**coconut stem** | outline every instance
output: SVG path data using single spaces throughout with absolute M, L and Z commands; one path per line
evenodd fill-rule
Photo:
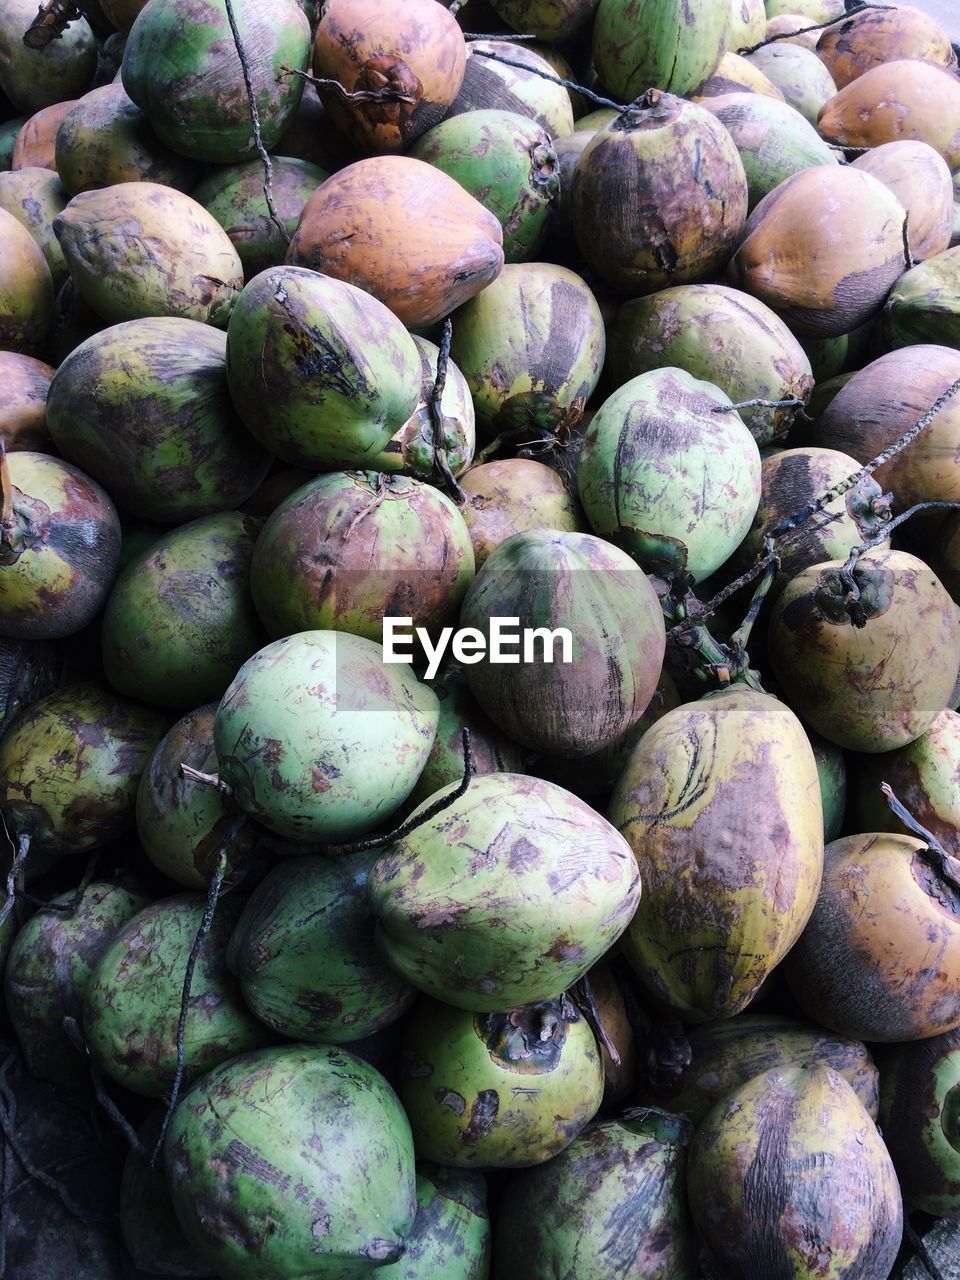
M 45 912 L 50 912 L 62 915 L 68 918 L 73 917 L 81 904 L 85 893 L 91 882 L 103 850 L 98 848 L 89 858 L 82 878 L 77 887 L 71 900 L 67 903 L 59 903 L 40 900 L 38 914 Z M 29 899 L 29 895 L 18 893 L 18 897 Z
M 15 907 L 18 895 L 18 882 L 21 878 L 24 865 L 29 852 L 31 839 L 28 834 L 20 834 L 17 839 L 17 849 L 6 878 L 6 898 L 0 911 L 0 931 Z
M 779 41 L 793 39 L 800 35 L 829 28 L 839 22 L 845 21 L 864 11 L 873 9 L 886 10 L 893 9 L 898 6 L 889 4 L 866 2 L 856 4 L 856 5 L 837 17 L 790 32 L 779 33 L 768 37 L 753 46 L 735 51 L 741 56 L 746 57 L 768 44 Z
M 443 392 L 445 387 L 452 335 L 452 322 L 449 317 L 444 322 L 438 353 L 435 381 L 431 390 L 428 403 L 433 430 L 433 457 L 434 463 L 451 495 L 458 506 L 463 507 L 466 502 L 466 498 L 449 465 L 443 438 L 444 419 L 441 404 Z
M 221 779 L 218 774 L 203 772 L 182 762 L 179 767 L 182 775 L 190 780 L 206 786 L 213 787 L 222 794 L 229 797 L 233 793 L 230 785 Z
M 949 853 L 932 833 L 920 824 L 898 799 L 888 783 L 882 782 L 880 788 L 891 810 L 903 825 L 926 844 L 926 859 L 934 871 L 956 891 L 960 894 L 960 862 Z
M 370 514 L 382 504 L 386 495 L 385 485 L 386 481 L 385 475 L 380 473 L 377 478 L 376 494 L 372 501 L 362 508 L 353 518 L 344 535 L 344 542 L 349 540 L 355 529 L 366 516 Z
M 60 38 L 71 22 L 82 19 L 84 15 L 80 6 L 67 0 L 47 0 L 38 7 L 38 12 L 22 36 L 22 41 L 25 46 L 32 49 L 43 49 L 56 39 Z
M 571 989 L 571 997 L 589 1025 L 595 1037 L 614 1065 L 619 1067 L 621 1060 L 617 1047 L 607 1032 L 589 980 L 589 975 L 584 975 Z
M 808 503 L 793 515 L 768 532 L 767 537 L 773 541 L 783 540 L 777 552 L 765 549 L 753 565 L 704 604 L 698 606 L 695 620 L 684 617 L 677 621 L 667 633 L 668 640 L 678 641 L 681 634 L 711 616 L 721 604 L 765 571 L 785 548 L 804 536 L 803 526 L 808 519 L 822 511 L 827 505 L 869 476 L 913 442 L 930 424 L 939 412 L 960 390 L 960 379 L 957 379 L 940 395 L 916 423 L 897 440 L 857 471 L 838 482 L 813 502 Z M 885 525 L 883 541 L 896 522 Z M 944 505 L 931 503 L 926 506 Z
M 383 101 L 400 102 L 416 106 L 416 100 L 412 95 L 402 92 L 389 84 L 377 89 L 349 91 L 337 79 L 318 77 L 283 64 L 280 69 L 282 74 L 296 76 L 318 88 L 331 88 L 337 90 L 347 101 L 368 102 L 379 102 Z
M 905 214 L 902 227 L 902 233 L 904 256 L 906 266 L 906 270 L 911 270 L 916 264 L 916 260 L 913 258 L 909 242 L 909 210 Z
M 863 628 L 866 624 L 867 618 L 860 604 L 860 591 L 853 575 L 861 555 L 887 541 L 892 531 L 921 511 L 933 509 L 960 510 L 960 503 L 944 501 L 929 501 L 916 504 L 895 518 L 886 522 L 877 534 L 852 549 L 839 574 L 840 581 L 846 590 L 845 602 L 847 611 L 853 625 L 858 628 Z
M 336 846 L 329 850 L 339 856 L 372 850 L 386 846 L 404 838 L 446 809 L 465 794 L 475 774 L 475 766 L 470 729 L 465 726 L 462 732 L 462 743 L 464 763 L 464 771 L 462 781 L 454 791 L 447 795 L 441 797 L 430 805 L 418 816 L 412 818 L 393 831 L 383 835 L 370 837 L 347 845 Z
M 628 104 L 620 103 L 597 94 L 579 83 L 562 78 L 521 61 L 509 59 L 498 53 L 482 50 L 472 50 L 473 56 L 485 57 L 508 66 L 533 74 L 578 93 L 590 101 L 600 106 L 609 107 L 621 112 L 628 109 Z
M 240 61 L 252 124 L 255 144 L 264 169 L 264 179 L 263 188 L 267 206 L 271 219 L 277 228 L 284 244 L 288 244 L 290 239 L 285 226 L 279 216 L 274 199 L 272 183 L 272 162 L 262 140 L 259 114 L 247 54 L 240 34 L 231 0 L 225 0 L 226 11 L 232 34 L 235 47 Z
M 176 1070 L 159 1137 L 150 1161 L 151 1167 L 155 1167 L 159 1159 L 172 1117 L 178 1103 L 185 1070 L 185 1052 L 184 1043 L 186 1023 L 189 1010 L 191 985 L 200 950 L 213 925 L 218 901 L 227 868 L 227 848 L 222 848 L 209 884 L 202 918 L 189 954 L 184 977 L 176 1035 Z

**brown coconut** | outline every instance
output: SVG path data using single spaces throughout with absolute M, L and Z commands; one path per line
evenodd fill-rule
M 821 109 L 817 127 L 827 140 L 844 146 L 873 148 L 890 141 L 910 139 L 926 142 L 941 154 L 952 172 L 960 165 L 960 79 L 944 68 L 916 60 L 897 60 L 872 68 L 845 86 Z
M 908 431 L 955 380 L 960 379 L 960 351 L 945 346 L 920 343 L 888 352 L 853 375 L 819 417 L 813 431 L 817 445 L 846 452 L 863 465 Z M 960 501 L 960 398 L 955 397 L 946 403 L 919 436 L 873 474 L 880 485 L 893 493 L 897 511 L 926 500 Z
M 877 179 L 850 166 L 816 165 L 788 178 L 759 202 L 745 224 L 739 247 L 728 268 L 728 282 L 759 298 L 782 316 L 799 337 L 824 338 L 847 334 L 879 311 L 892 285 L 906 268 L 903 238 L 905 211 L 894 195 Z
M 76 100 L 69 100 L 43 108 L 28 118 L 22 126 L 14 143 L 11 166 L 14 170 L 27 167 L 40 167 L 56 171 L 56 137 L 60 124 L 68 113 L 76 104 Z
M 327 0 L 314 40 L 313 69 L 317 77 L 334 80 L 349 92 L 364 91 L 389 95 L 382 99 L 350 100 L 334 87 L 318 87 L 320 98 L 335 125 L 362 151 L 379 153 L 400 151 L 431 127 L 440 122 L 461 87 L 466 61 L 466 45 L 462 31 L 446 7 L 435 0 L 394 0 L 385 5 L 379 0 Z
M 957 68 L 957 59 L 948 34 L 936 20 L 915 6 L 899 5 L 886 9 L 863 10 L 828 28 L 818 36 L 817 52 L 840 89 L 874 67 L 899 60 L 919 60 L 950 69 Z
M 497 219 L 452 178 L 430 164 L 408 157 L 389 155 L 363 159 L 330 176 L 307 201 L 288 250 L 286 262 L 314 270 L 359 287 L 380 300 L 409 328 L 427 327 L 469 300 L 499 276 L 504 264 L 502 227 Z
M 877 178 L 893 193 L 903 206 L 908 216 L 908 240 L 911 253 L 916 259 L 928 259 L 949 248 L 954 223 L 954 192 L 950 171 L 941 155 L 925 142 L 902 140 L 883 144 L 856 158 L 852 166 Z
M 57 451 L 47 429 L 45 415 L 47 392 L 55 371 L 49 364 L 28 355 L 7 351 L 0 351 L 0 435 L 7 453 L 24 450 L 56 455 Z
M 567 489 L 559 475 L 544 464 L 530 459 L 511 458 L 478 465 L 461 477 L 460 483 L 467 500 L 462 512 L 473 545 L 477 570 L 497 546 L 515 533 L 541 529 L 555 529 L 567 532 L 589 532 L 589 526 L 577 500 Z

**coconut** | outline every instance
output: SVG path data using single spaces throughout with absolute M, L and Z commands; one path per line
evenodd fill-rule
M 407 476 L 357 471 L 328 473 L 299 488 L 269 516 L 259 536 L 250 567 L 250 586 L 258 613 L 269 635 L 278 637 L 316 628 L 350 633 L 381 642 L 385 614 L 412 618 L 412 628 L 423 627 L 435 638 L 441 629 L 455 621 L 476 567 L 469 532 L 458 509 L 443 493 L 425 482 Z
M 689 1154 L 688 1190 L 694 1221 L 711 1254 L 728 1274 L 788 1275 L 817 1267 L 827 1280 L 853 1280 L 890 1275 L 901 1243 L 903 1211 L 895 1169 L 878 1130 L 847 1081 L 826 1065 L 809 1068 L 775 1068 L 752 1079 L 715 1106 L 696 1133 Z M 811 1246 L 818 1261 L 807 1263 Z
M 54 296 L 52 277 L 43 253 L 30 231 L 12 214 L 0 207 L 0 347 L 6 351 L 34 355 L 43 350 L 52 325 Z
M 746 58 L 727 51 L 724 55 L 714 74 L 690 96 L 690 100 L 699 103 L 721 95 L 740 92 L 764 96 L 783 102 L 784 94 L 763 71 Z
M 733 1016 L 750 1003 L 765 978 L 794 945 L 814 908 L 822 870 L 823 831 L 819 781 L 814 755 L 799 720 L 784 704 L 765 694 L 737 687 L 668 712 L 650 728 L 632 752 L 607 809 L 609 820 L 628 838 L 638 862 L 645 891 L 622 944 L 627 958 L 655 999 L 691 1022 Z
M 463 516 L 471 537 L 478 570 L 497 547 L 513 534 L 547 529 L 565 532 L 586 532 L 586 520 L 576 498 L 569 492 L 556 472 L 533 459 L 514 458 L 486 463 L 472 468 L 462 477 L 461 488 L 466 497 Z
M 918 265 L 901 275 L 890 292 L 883 310 L 882 329 L 886 344 L 895 348 L 924 343 L 943 344 L 960 349 L 960 247 L 953 247 Z
M 6 452 L 25 450 L 49 454 L 56 453 L 46 425 L 45 412 L 48 390 L 55 371 L 53 367 L 33 357 L 3 350 L 0 354 L 0 435 Z
M 609 286 L 632 297 L 668 286 L 713 278 L 731 256 L 747 212 L 747 184 L 743 166 L 730 134 L 707 109 L 654 89 L 647 92 L 593 138 L 582 153 L 574 169 L 572 189 L 573 224 L 578 246 L 587 262 Z
M 917 60 L 956 70 L 957 57 L 948 34 L 938 22 L 918 7 L 900 3 L 888 9 L 867 10 L 849 15 L 820 34 L 817 46 L 817 53 L 840 90 L 873 67 L 894 61 Z
M 60 124 L 76 104 L 72 98 L 41 109 L 26 120 L 18 133 L 14 144 L 11 167 L 15 169 L 27 167 L 42 167 L 56 171 L 56 160 L 55 156 L 56 138 Z
M 48 426 L 62 453 L 106 486 L 122 507 L 149 520 L 180 523 L 239 505 L 254 492 L 270 467 L 270 456 L 245 430 L 229 396 L 226 374 L 227 339 L 221 331 L 194 320 L 171 317 L 152 317 L 115 324 L 80 343 L 60 365 L 51 384 L 47 404 Z
M 756 442 L 720 388 L 694 378 L 679 368 L 660 368 L 630 379 L 603 403 L 587 427 L 577 475 L 580 500 L 594 532 L 624 548 L 649 572 L 661 575 L 687 571 L 699 582 L 721 566 L 743 539 L 756 513 L 761 491 L 760 456 Z
M 552 139 L 573 131 L 574 113 L 570 94 L 565 87 L 557 83 L 557 73 L 545 57 L 521 45 L 502 40 L 472 40 L 468 46 L 468 54 L 462 86 L 447 114 L 447 118 L 481 109 L 497 108 L 534 119 Z
M 836 560 L 811 566 L 790 580 L 774 607 L 769 626 L 769 660 L 786 698 L 812 728 L 837 745 L 868 753 L 889 752 L 918 738 L 949 703 L 960 665 L 960 631 L 951 598 L 926 563 L 903 551 L 873 550 L 862 556 L 852 574 L 853 588 L 840 576 L 846 561 Z
M 955 885 L 959 865 L 950 857 L 944 867 L 921 840 L 900 834 L 866 833 L 843 837 L 826 847 L 821 891 L 808 926 L 784 965 L 784 973 L 800 1008 L 825 1028 L 869 1041 L 897 1043 L 930 1037 L 960 1027 L 960 896 Z
M 847 381 L 817 419 L 813 434 L 817 445 L 846 452 L 864 465 L 911 429 L 930 407 L 960 376 L 960 352 L 950 347 L 919 343 L 890 352 L 867 364 Z M 956 461 L 960 448 L 960 404 L 955 398 L 946 402 L 920 435 L 874 473 L 877 483 L 892 492 L 896 511 L 927 500 L 960 502 L 960 481 Z
M 785 101 L 812 124 L 816 125 L 821 108 L 836 95 L 836 87 L 829 73 L 815 53 L 789 41 L 780 41 L 763 46 L 750 55 L 748 61 L 758 69 L 780 90 Z
M 924 141 L 938 151 L 953 172 L 960 164 L 960 78 L 942 67 L 910 59 L 898 59 L 872 68 L 844 87 L 823 107 L 818 120 L 818 129 L 827 140 L 851 147 L 875 147 L 887 142 L 901 140 Z
M 953 229 L 954 209 L 953 186 L 949 169 L 942 156 L 926 143 L 903 140 L 883 144 L 854 159 L 852 166 L 877 178 L 894 194 L 906 211 L 908 216 L 907 235 L 911 254 L 919 260 L 934 257 L 949 247 Z
M 797 13 L 784 13 L 767 19 L 764 36 L 768 38 L 772 36 L 790 36 L 781 43 L 792 43 L 816 52 L 819 30 L 810 30 L 811 22 L 809 18 Z
M 503 664 L 484 656 L 467 667 L 467 680 L 479 704 L 509 736 L 526 746 L 566 756 L 585 756 L 612 743 L 633 726 L 649 705 L 659 680 L 665 644 L 662 612 L 651 584 L 630 557 L 593 535 L 544 529 L 512 535 L 491 554 L 465 596 L 460 625 L 491 635 L 494 619 L 517 618 L 520 632 L 543 631 L 552 636 L 557 628 L 567 628 L 570 654 L 556 653 L 556 639 L 543 641 L 551 650 L 550 659 Z
M 457 311 L 452 321 L 451 353 L 466 380 L 473 399 L 478 427 L 490 437 L 506 430 L 534 434 L 552 431 L 564 444 L 566 432 L 577 423 L 599 380 L 605 353 L 603 317 L 595 295 L 582 277 L 569 269 L 549 263 L 508 264 L 497 280 Z
M 275 267 L 259 274 L 242 290 L 227 333 L 228 386 L 237 411 L 252 435 L 283 461 L 317 471 L 369 465 L 417 409 L 422 381 L 421 358 L 413 339 L 395 315 L 364 290 L 305 268 Z
M 704 284 L 674 287 L 622 304 L 608 330 L 607 370 L 619 387 L 637 376 L 665 367 L 676 367 L 723 390 L 733 402 L 807 400 L 814 386 L 809 359 L 784 322 L 761 301 L 722 285 Z M 787 433 L 798 417 L 798 407 L 771 408 L 761 404 L 742 408 L 738 413 L 760 445 Z
M 74 284 L 83 299 L 104 319 L 112 323 L 147 316 L 170 315 L 224 327 L 243 282 L 241 262 L 225 231 L 204 208 L 182 192 L 148 181 L 136 181 L 79 193 L 54 220 L 54 230 L 64 251 Z
M 6 209 L 32 233 L 43 253 L 50 271 L 54 289 L 58 289 L 68 277 L 67 265 L 60 245 L 53 232 L 53 220 L 63 209 L 69 200 L 69 194 L 64 188 L 55 172 L 49 169 L 37 167 L 29 167 L 0 173 L 0 208 Z
M 409 157 L 390 155 L 364 159 L 329 177 L 307 201 L 287 254 L 287 263 L 313 269 L 363 289 L 389 307 L 408 328 L 428 327 L 474 296 L 499 275 L 503 266 L 503 231 L 497 219 L 454 180 L 431 165 Z M 352 227 L 351 235 L 343 236 L 344 225 Z
M 625 0 L 600 0 L 593 28 L 593 58 L 599 80 L 612 93 L 628 103 L 652 88 L 669 94 L 684 95 L 708 79 L 715 71 L 723 53 L 731 24 L 731 10 L 725 0 L 643 0 L 639 6 Z
M 186 158 L 208 162 L 231 163 L 249 158 L 256 150 L 242 68 L 228 18 L 225 0 L 183 0 L 174 13 L 166 4 L 147 4 L 136 17 L 126 41 L 120 73 L 122 86 L 132 101 L 146 113 L 159 140 Z M 267 8 L 253 0 L 233 0 L 233 9 L 241 41 L 247 50 L 253 93 L 259 115 L 262 144 L 272 150 L 295 113 L 303 91 L 303 80 L 285 70 L 305 72 L 309 60 L 310 32 L 308 20 L 295 0 L 277 0 Z
M 727 274 L 730 283 L 760 298 L 780 314 L 799 336 L 828 337 L 846 334 L 879 311 L 890 289 L 905 268 L 903 229 L 906 211 L 890 190 L 871 175 L 848 166 L 816 165 L 793 175 L 760 201 L 748 218 Z M 858 228 L 855 237 L 848 232 L 850 225 Z
M 316 31 L 312 59 L 314 75 L 340 86 L 318 85 L 319 96 L 332 121 L 360 151 L 381 153 L 403 151 L 419 136 L 441 121 L 462 85 L 466 61 L 466 47 L 463 35 L 452 14 L 433 0 L 396 0 L 387 7 L 374 0 L 328 0 Z M 350 99 L 343 93 L 402 94 L 404 99 Z
M 73 99 L 90 89 L 97 69 L 97 48 L 95 36 L 86 18 L 80 15 L 72 19 L 60 37 L 41 48 L 32 48 L 23 41 L 23 34 L 37 16 L 38 6 L 35 0 L 2 0 L 0 7 L 0 89 L 18 111 L 30 114 L 68 99 Z
M 195 184 L 199 173 L 195 163 L 177 154 L 158 140 L 144 111 L 136 106 L 119 83 L 111 83 L 92 90 L 71 106 L 62 119 L 56 133 L 55 146 L 56 170 L 71 196 L 83 191 L 130 181 L 151 181 L 186 192 Z

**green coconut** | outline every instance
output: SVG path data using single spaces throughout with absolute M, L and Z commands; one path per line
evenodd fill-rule
M 415 990 L 389 967 L 375 945 L 374 920 L 366 900 L 366 882 L 378 853 L 369 850 L 333 859 L 306 855 L 280 863 L 260 882 L 247 903 L 230 940 L 226 961 L 238 979 L 247 1005 L 271 1030 L 300 1042 L 347 1043 L 367 1037 L 398 1020 L 417 996 Z
M 399 1261 L 377 1269 L 377 1280 L 432 1280 L 440 1275 L 446 1280 L 485 1280 L 489 1273 L 491 1233 L 486 1181 L 482 1174 L 471 1170 L 450 1168 L 421 1159 L 416 1166 L 417 1213 L 412 1230 L 406 1239 L 404 1257 Z
M 144 552 L 132 559 L 117 580 L 106 603 L 101 630 L 102 663 L 106 679 L 117 692 L 139 698 L 154 705 L 182 709 L 221 697 L 240 665 L 261 646 L 265 638 L 250 592 L 250 567 L 260 523 L 238 512 L 225 512 L 188 523 L 152 543 Z
M 5 208 L 0 209 L 0 342 L 3 350 L 35 356 L 44 350 L 54 320 L 54 290 L 52 276 L 43 252 L 30 230 Z
M 305 160 L 284 156 L 271 156 L 271 195 L 283 230 L 276 223 L 271 215 L 264 190 L 264 170 L 260 158 L 217 168 L 197 184 L 191 191 L 192 198 L 205 207 L 222 226 L 237 249 L 247 282 L 263 270 L 283 263 L 289 241 L 296 229 L 303 206 L 316 189 L 329 175 L 326 170 Z
M 694 1280 L 700 1248 L 686 1202 L 686 1154 L 691 1127 L 679 1116 L 648 1108 L 589 1126 L 563 1151 L 546 1164 L 510 1177 L 496 1221 L 494 1257 L 498 1280 L 613 1280 L 634 1275 L 649 1280 Z
M 960 348 L 960 246 L 954 246 L 904 272 L 894 284 L 887 298 L 882 317 L 883 339 L 891 349 L 915 344 L 930 343 Z
M 72 19 L 61 36 L 41 48 L 30 48 L 22 38 L 39 11 L 36 0 L 2 0 L 0 7 L 0 89 L 18 111 L 30 115 L 46 107 L 78 97 L 91 87 L 97 68 L 97 42 L 90 24 L 83 15 Z
M 179 524 L 239 505 L 254 493 L 270 468 L 270 454 L 246 432 L 229 395 L 226 374 L 227 341 L 223 332 L 194 320 L 169 317 L 148 317 L 111 326 L 82 341 L 59 365 L 49 391 L 46 410 L 49 431 L 61 452 L 105 485 L 125 509 L 149 520 Z
M 837 88 L 830 73 L 815 52 L 789 41 L 779 41 L 761 47 L 748 56 L 748 61 L 762 72 L 782 93 L 787 104 L 814 127 L 824 105 L 837 94 Z
M 448 110 L 446 119 L 478 110 L 497 109 L 532 118 L 552 139 L 573 131 L 574 113 L 570 94 L 564 86 L 556 83 L 556 72 L 545 58 L 520 44 L 494 38 L 470 41 L 467 46 L 467 56 L 463 80 L 459 92 Z
M 422 381 L 420 354 L 410 334 L 388 308 L 359 288 L 302 267 L 283 266 L 263 271 L 243 289 L 232 316 L 227 335 L 228 383 L 235 406 L 251 433 L 282 460 L 317 471 L 368 465 L 417 409 Z
M 7 1011 L 32 1075 L 56 1082 L 74 1084 L 87 1079 L 90 1064 L 68 1040 L 63 1028 L 64 1017 L 81 1018 L 83 1001 L 97 963 L 119 929 L 150 901 L 144 892 L 110 881 L 95 881 L 84 887 L 77 900 L 73 891 L 54 897 L 51 909 L 36 912 L 17 934 L 4 969 L 4 994 Z
M 164 730 L 164 719 L 157 711 L 118 696 L 92 681 L 81 681 L 54 692 L 22 711 L 0 740 L 0 808 L 12 833 L 29 835 L 33 847 L 53 853 L 87 852 L 102 847 L 132 828 L 139 778 Z
M 506 265 L 498 279 L 453 314 L 451 353 L 472 392 L 478 426 L 489 436 L 505 430 L 558 431 L 577 423 L 599 380 L 605 353 L 605 338 L 602 314 L 594 294 L 581 277 L 565 267 L 547 263 Z
M 450 1005 L 475 1011 L 506 1009 L 556 998 L 587 972 L 625 931 L 641 895 L 636 863 L 625 840 L 595 811 L 567 791 L 551 783 L 520 774 L 494 773 L 472 780 L 465 794 L 387 849 L 370 874 L 369 897 L 379 925 L 378 940 L 391 964 L 415 986 Z M 447 957 L 458 956 L 454 969 Z
M 241 262 L 225 231 L 203 207 L 181 191 L 150 181 L 136 181 L 85 191 L 73 197 L 53 223 L 74 283 L 81 297 L 109 324 L 147 316 L 175 316 L 224 327 L 243 283 Z
M 410 795 L 435 739 L 439 711 L 435 694 L 419 682 L 406 664 L 385 665 L 381 645 L 352 634 L 312 629 L 272 642 L 243 664 L 221 700 L 216 719 L 215 742 L 221 780 L 229 786 L 238 805 L 274 833 L 296 842 L 335 843 L 360 836 L 385 820 Z
M 204 896 L 198 893 L 183 893 L 157 900 L 131 917 L 105 947 L 88 982 L 84 999 L 83 1026 L 89 1050 L 108 1077 L 137 1094 L 159 1098 L 169 1093 L 177 1067 L 177 1028 L 187 964 L 204 912 Z M 243 904 L 228 895 L 218 907 L 212 926 L 199 948 L 191 982 L 191 994 L 184 1035 L 185 1080 L 193 1080 L 229 1058 L 271 1042 L 275 1037 L 248 1011 L 225 961 L 226 946 Z
M 183 1099 L 175 1113 L 163 1150 L 174 1209 L 191 1245 L 216 1273 L 242 1280 L 300 1280 L 318 1273 L 333 1280 L 351 1280 L 402 1258 L 416 1212 L 414 1155 L 409 1123 L 393 1090 L 373 1067 L 339 1047 L 294 1045 L 242 1055 L 206 1074 Z
M 513 1168 L 539 1164 L 561 1153 L 599 1110 L 603 1091 L 603 1070 L 597 1045 L 586 1020 L 569 998 L 564 997 L 505 1013 L 476 1013 L 424 999 L 417 1004 L 405 1025 L 397 1089 L 410 1123 L 418 1156 L 456 1167 Z
M 627 103 L 651 88 L 682 96 L 697 88 L 714 73 L 725 49 L 732 18 L 730 5 L 724 0 L 600 0 L 593 28 L 593 58 L 599 80 L 616 97 Z
M 551 227 L 560 192 L 560 166 L 550 137 L 535 121 L 508 111 L 479 109 L 446 119 L 421 136 L 407 153 L 448 173 L 495 214 L 504 230 L 503 248 L 505 263 L 526 261 L 536 256 Z
M 736 404 L 753 400 L 777 401 L 795 399 L 805 402 L 814 389 L 809 359 L 784 322 L 767 306 L 748 295 L 721 285 L 703 284 L 672 287 L 622 304 L 608 330 L 607 365 L 613 381 L 618 387 L 641 374 L 670 365 L 685 370 L 690 376 L 715 384 Z M 738 410 L 741 418 L 760 445 L 787 433 L 797 418 L 798 406 L 772 407 L 757 405 Z
M 411 627 L 425 627 L 433 636 L 456 619 L 463 597 L 474 575 L 474 556 L 469 532 L 456 505 L 435 487 L 411 477 L 362 471 L 334 471 L 310 481 L 278 506 L 263 525 L 250 565 L 250 586 L 257 611 L 269 635 L 277 637 L 309 629 L 337 630 L 382 642 L 384 615 L 411 617 Z
M 227 853 L 226 885 L 242 878 L 256 860 L 255 853 L 260 834 L 254 823 L 236 810 L 222 791 L 181 772 L 182 764 L 206 776 L 216 773 L 218 765 L 212 742 L 217 703 L 207 703 L 181 717 L 158 744 L 140 778 L 136 801 L 136 831 L 147 857 L 166 877 L 189 889 L 207 888 L 222 850 Z
M 122 88 L 146 114 L 159 139 L 180 154 L 199 161 L 227 164 L 250 158 L 256 152 L 241 60 L 234 44 L 225 0 L 185 0 L 174 10 L 160 0 L 151 0 L 136 17 L 126 41 L 121 68 Z M 287 67 L 303 73 L 309 67 L 310 29 L 308 20 L 296 0 L 277 0 L 267 8 L 253 0 L 233 0 L 232 6 L 240 38 L 245 47 L 264 145 L 271 150 L 295 115 L 305 84 L 299 76 L 284 73 Z
M 633 377 L 604 401 L 587 428 L 578 469 L 579 497 L 594 532 L 624 548 L 650 573 L 688 572 L 699 582 L 724 563 L 745 535 L 760 503 L 761 465 L 758 446 L 724 391 L 677 368 L 666 367 Z
M 824 142 L 812 124 L 790 105 L 756 93 L 728 93 L 703 100 L 702 105 L 713 113 L 729 132 L 738 150 L 748 184 L 748 212 L 753 210 L 760 200 L 789 177 L 803 169 L 822 164 L 839 164 L 838 154 Z

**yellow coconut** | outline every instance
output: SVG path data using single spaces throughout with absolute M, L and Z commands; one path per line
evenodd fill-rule
M 757 67 L 746 58 L 728 51 L 724 54 L 716 71 L 697 91 L 689 96 L 689 100 L 695 102 L 735 92 L 750 92 L 784 101 L 784 96 L 780 89 Z
M 791 13 L 775 16 L 767 20 L 765 31 L 766 39 L 775 36 L 789 37 L 779 42 L 797 44 L 815 52 L 820 30 L 809 31 L 812 24 L 810 19 L 800 14 Z
M 501 222 L 452 178 L 435 167 L 410 157 L 389 155 L 365 158 L 332 175 L 307 201 L 288 250 L 287 263 L 315 270 L 358 287 L 382 301 L 410 328 L 428 327 L 474 296 L 499 275 L 504 264 Z
M 956 69 L 957 59 L 948 34 L 937 21 L 915 6 L 899 5 L 886 9 L 863 10 L 828 28 L 818 37 L 817 52 L 830 72 L 838 88 L 842 88 L 866 72 L 885 63 L 907 59 L 924 61 L 949 69 Z
M 908 216 L 908 240 L 911 253 L 916 259 L 925 259 L 935 256 L 948 248 L 952 237 L 954 217 L 954 195 L 952 178 L 946 163 L 936 150 L 924 142 L 903 140 L 883 144 L 854 159 L 853 167 L 877 178 L 893 193 L 903 206 Z
M 319 77 L 335 80 L 349 92 L 386 93 L 382 99 L 350 100 L 334 87 L 319 87 L 320 98 L 335 125 L 362 151 L 382 153 L 400 151 L 442 119 L 460 89 L 466 64 L 466 46 L 462 31 L 446 7 L 435 0 L 393 0 L 386 6 L 378 0 L 327 0 L 314 40 L 313 71 Z
M 731 284 L 759 298 L 782 316 L 800 337 L 822 338 L 843 335 L 865 322 L 880 309 L 892 285 L 906 268 L 903 240 L 904 208 L 889 189 L 871 175 L 849 166 L 817 165 L 793 175 L 760 201 L 746 222 L 739 247 L 726 273 Z
M 0 350 L 33 354 L 40 350 L 47 339 L 52 322 L 54 293 L 51 274 L 41 249 L 30 232 L 9 212 L 0 208 Z
M 821 110 L 817 123 L 821 134 L 829 141 L 851 147 L 875 147 L 890 141 L 911 139 L 926 142 L 941 154 L 952 172 L 960 165 L 960 78 L 941 67 L 915 60 L 897 60 L 870 69 L 846 85 Z
M 734 689 L 679 706 L 655 722 L 633 750 L 611 800 L 607 816 L 629 841 L 637 859 L 645 892 L 620 947 L 655 999 L 691 1022 L 733 1016 L 750 1002 L 766 976 L 796 941 L 814 908 L 822 872 L 824 839 L 821 796 L 814 752 L 798 718 L 777 698 L 747 689 Z

